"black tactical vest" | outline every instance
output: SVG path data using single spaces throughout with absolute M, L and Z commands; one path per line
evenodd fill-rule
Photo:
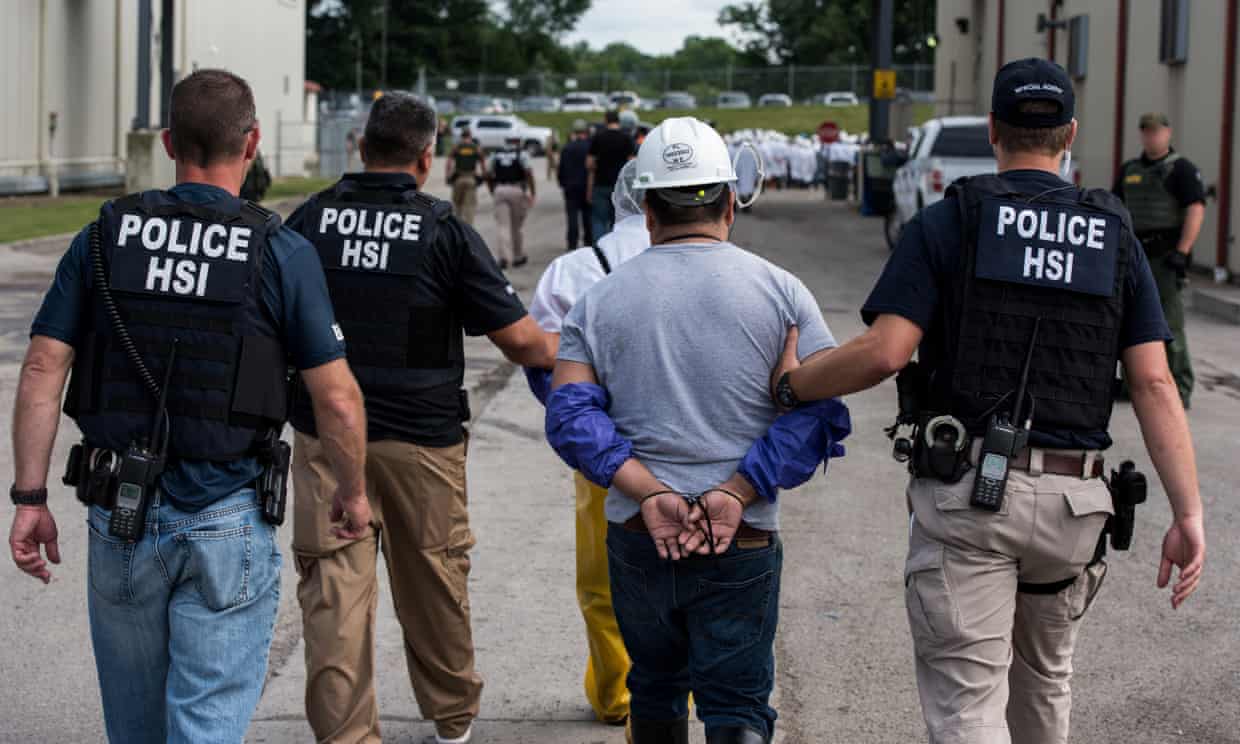
M 306 211 L 302 234 L 315 245 L 326 275 L 336 317 L 344 333 L 349 364 L 370 403 L 371 398 L 399 398 L 426 391 L 425 371 L 455 369 L 463 363 L 463 340 L 449 306 L 418 303 L 425 294 L 418 285 L 421 276 L 433 271 L 426 262 L 442 220 L 450 214 L 450 204 L 412 190 L 371 189 L 346 179 L 316 197 Z M 293 418 L 294 427 L 303 432 L 315 432 L 309 400 L 299 385 Z
M 524 184 L 527 178 L 526 171 L 521 162 L 521 151 L 513 149 L 507 149 L 495 153 L 493 173 L 496 183 L 503 184 Z
M 963 230 L 961 264 L 950 280 L 952 313 L 946 313 L 945 366 L 939 364 L 933 382 L 934 408 L 958 416 L 974 434 L 981 434 L 992 412 L 1010 412 L 1036 317 L 1042 318 L 1029 377 L 1029 394 L 1034 400 L 1034 428 L 1090 432 L 1108 429 L 1124 307 L 1124 287 L 1135 245 L 1127 212 L 1113 195 L 1103 190 L 1083 191 L 1071 186 L 1040 194 L 1023 193 L 997 175 L 961 179 L 950 187 L 946 196 L 958 203 Z
M 281 225 L 278 216 L 242 200 L 208 206 L 184 202 L 165 191 L 149 191 L 116 200 L 97 224 L 105 274 L 127 330 L 151 375 L 162 385 L 169 356 L 175 341 L 176 359 L 168 392 L 170 427 L 169 456 L 173 459 L 224 461 L 252 455 L 259 439 L 286 420 L 288 395 L 286 355 L 275 323 L 261 302 L 261 273 L 269 238 Z M 156 401 L 125 354 L 108 318 L 92 255 L 89 331 L 76 356 L 64 411 L 77 422 L 89 446 L 118 450 L 149 438 Z
M 469 176 L 473 174 L 476 169 L 477 164 L 481 157 L 481 151 L 476 143 L 463 143 L 456 146 L 452 152 L 452 156 L 454 161 L 454 173 L 458 176 Z

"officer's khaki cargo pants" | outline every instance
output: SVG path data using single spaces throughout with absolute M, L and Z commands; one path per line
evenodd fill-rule
M 523 237 L 523 227 L 529 208 L 529 202 L 525 192 L 520 185 L 503 184 L 495 187 L 493 196 L 495 215 L 498 228 L 498 239 L 496 243 L 496 260 L 511 263 L 525 256 Z
M 381 533 L 347 543 L 332 536 L 329 515 L 336 484 L 319 440 L 297 433 L 294 456 L 294 547 L 299 575 L 298 598 L 302 609 L 307 672 L 306 715 L 318 743 L 344 744 L 381 741 L 374 684 L 374 626 L 377 597 L 376 561 L 380 542 L 387 565 L 395 609 L 404 634 L 406 662 L 414 693 L 423 716 L 435 722 L 438 733 L 445 738 L 460 738 L 478 714 L 482 680 L 475 672 L 467 582 L 474 539 L 468 524 L 465 481 L 466 444 L 445 448 L 429 448 L 396 441 L 371 442 L 368 446 L 366 472 L 368 493 Z
M 467 174 L 457 174 L 452 183 L 452 189 L 451 196 L 454 214 L 464 223 L 473 226 L 477 205 L 477 184 L 472 173 Z
M 1081 618 L 1102 578 L 1101 565 L 1085 571 L 1112 506 L 1109 492 L 1102 480 L 1014 471 L 1009 476 L 1005 505 L 999 514 L 970 508 L 973 473 L 951 486 L 932 479 L 913 479 L 907 493 L 913 513 L 905 577 L 907 610 L 916 654 L 916 676 L 931 744 L 1066 744 L 1068 738 L 1073 650 Z M 1082 575 L 1072 586 L 1056 594 L 1017 593 L 1018 582 L 1049 583 Z

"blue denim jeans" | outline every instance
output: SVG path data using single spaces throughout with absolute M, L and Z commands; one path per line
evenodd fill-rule
M 614 208 L 612 201 L 613 187 L 595 185 L 591 194 L 591 236 L 595 244 L 605 235 L 612 231 L 615 219 Z
M 108 536 L 109 511 L 92 506 L 89 516 L 89 616 L 108 739 L 115 744 L 238 743 L 242 740 L 262 690 L 279 597 L 281 557 L 273 528 L 263 520 L 253 489 L 243 489 L 195 513 L 181 511 L 155 496 L 147 514 L 146 533 L 137 543 L 122 542 Z
M 688 694 L 693 694 L 697 711 L 709 734 L 718 727 L 742 725 L 769 737 L 773 736 L 776 712 L 768 703 L 774 682 L 774 640 L 776 631 L 783 550 L 778 538 L 768 548 L 740 549 L 735 543 L 724 555 L 710 558 L 695 557 L 678 562 L 659 559 L 650 536 L 611 524 L 607 540 L 613 602 L 618 623 L 633 664 L 628 679 L 634 720 L 667 721 L 686 717 Z

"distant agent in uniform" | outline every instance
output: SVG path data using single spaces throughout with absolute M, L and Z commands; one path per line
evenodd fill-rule
M 529 210 L 536 201 L 535 179 L 529 156 L 521 147 L 520 137 L 509 137 L 506 141 L 505 148 L 492 154 L 488 162 L 487 173 L 489 187 L 494 199 L 494 209 L 499 231 L 497 246 L 498 262 L 501 269 L 523 266 L 529 261 L 524 249 L 523 226 Z
M 1131 213 L 1135 232 L 1145 251 L 1157 285 L 1162 306 L 1173 337 L 1168 346 L 1168 358 L 1184 407 L 1189 408 L 1194 384 L 1194 375 L 1185 332 L 1182 295 L 1193 246 L 1200 232 L 1204 218 L 1206 193 L 1201 173 L 1195 165 L 1171 148 L 1172 130 L 1166 114 L 1148 113 L 1141 117 L 1139 124 L 1143 146 L 1143 155 L 1125 163 L 1112 191 L 1123 200 Z
M 446 166 L 446 182 L 451 185 L 451 199 L 454 212 L 459 219 L 466 224 L 473 226 L 477 204 L 477 190 L 485 175 L 485 165 L 482 149 L 473 139 L 470 130 L 464 128 L 460 135 L 461 140 L 453 149 L 449 155 Z

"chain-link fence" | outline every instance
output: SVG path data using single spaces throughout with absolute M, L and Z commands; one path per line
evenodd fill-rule
M 463 97 L 476 95 L 517 99 L 529 96 L 559 97 L 574 92 L 592 92 L 606 94 L 619 91 L 630 91 L 649 101 L 656 101 L 669 91 L 686 92 L 696 97 L 700 106 L 711 105 L 718 94 L 727 91 L 747 93 L 756 105 L 759 96 L 770 93 L 786 94 L 795 102 L 807 102 L 829 92 L 850 92 L 865 100 L 871 88 L 871 68 L 867 65 L 791 66 L 747 68 L 726 67 L 694 70 L 656 69 L 625 73 L 600 73 L 507 75 L 503 74 L 427 75 L 424 92 L 438 99 L 458 102 Z M 896 65 L 897 86 L 903 94 L 927 101 L 934 86 L 934 67 L 930 64 Z M 368 92 L 330 91 L 323 96 L 331 108 L 352 107 L 369 100 Z M 391 86 L 415 91 L 418 84 L 410 81 Z

